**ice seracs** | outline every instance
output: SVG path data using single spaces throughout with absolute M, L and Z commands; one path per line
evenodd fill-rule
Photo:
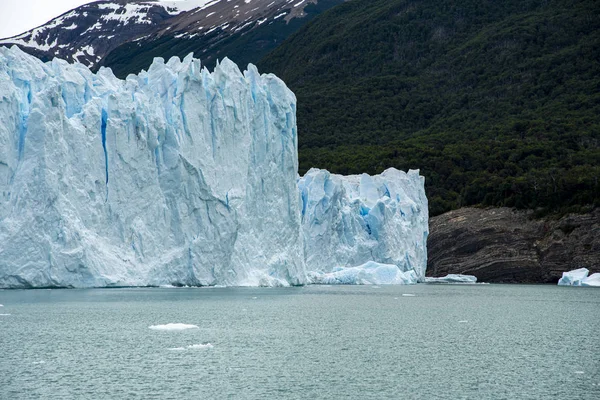
M 118 286 L 284 286 L 311 283 L 414 283 L 424 281 L 428 227 L 427 200 L 419 171 L 386 170 L 380 175 L 339 176 L 316 168 L 297 178 L 296 98 L 283 82 L 273 75 L 260 75 L 252 64 L 243 73 L 227 58 L 210 73 L 195 58 L 155 60 L 149 70 L 120 81 L 106 68 L 95 74 L 81 64 L 70 64 L 57 59 L 45 64 L 15 48 L 0 48 L 0 280 L 0 287 L 95 287 Z
M 561 278 L 558 283 L 558 285 L 565 286 L 587 286 L 600 287 L 600 273 L 595 273 L 588 276 L 589 272 L 588 268 L 580 268 L 572 271 L 564 272 Z
M 243 73 L 230 60 L 225 60 L 211 73 L 190 56 L 182 61 L 156 59 L 148 71 L 119 81 L 107 68 L 95 74 L 81 64 L 70 64 L 58 59 L 45 64 L 15 48 L 0 48 L 0 268 L 0 287 L 68 287 L 173 285 L 286 285 L 307 283 L 301 248 L 299 202 L 296 183 L 297 165 L 296 100 L 292 92 L 275 75 L 260 75 L 252 65 Z
M 427 259 L 426 244 L 428 233 L 428 208 L 423 179 L 416 170 L 405 172 L 390 168 L 379 175 L 371 176 L 366 174 L 346 176 L 332 174 L 325 170 L 311 169 L 298 182 L 301 201 L 302 230 L 304 241 L 304 254 L 310 280 L 315 283 L 416 283 L 424 280 Z

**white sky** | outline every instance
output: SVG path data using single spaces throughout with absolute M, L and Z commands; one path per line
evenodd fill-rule
M 92 0 L 0 0 L 0 38 L 6 38 L 16 35 L 43 24 L 51 19 L 60 15 L 74 8 L 83 4 L 92 2 Z

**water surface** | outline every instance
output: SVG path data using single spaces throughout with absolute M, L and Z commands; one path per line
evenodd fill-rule
M 313 286 L 292 288 L 129 289 L 0 291 L 0 314 L 0 399 L 76 398 L 113 399 L 119 398 L 293 399 L 600 399 L 600 289 L 520 285 L 418 285 L 414 286 Z M 198 329 L 175 331 L 152 330 L 148 326 L 178 323 L 198 325 Z

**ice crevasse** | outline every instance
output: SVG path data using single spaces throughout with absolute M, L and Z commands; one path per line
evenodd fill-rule
M 339 283 L 412 283 L 424 280 L 426 263 L 427 201 L 419 171 L 404 172 L 391 169 L 377 176 L 360 175 L 345 177 L 314 169 L 298 179 L 296 101 L 294 94 L 275 75 L 260 75 L 252 64 L 243 73 L 227 58 L 211 73 L 192 57 L 155 60 L 148 70 L 119 81 L 108 68 L 94 74 L 83 65 L 57 60 L 45 63 L 15 48 L 0 48 L 0 287 L 77 287 L 191 285 L 270 286 L 328 282 Z

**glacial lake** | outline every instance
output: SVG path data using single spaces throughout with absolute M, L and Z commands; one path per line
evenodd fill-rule
M 600 289 L 543 285 L 420 285 L 412 286 L 312 286 L 292 288 L 216 288 L 56 290 L 0 290 L 0 399 L 125 399 L 552 399 L 600 399 Z M 177 331 L 149 330 L 149 326 L 171 323 L 194 324 L 199 328 Z

